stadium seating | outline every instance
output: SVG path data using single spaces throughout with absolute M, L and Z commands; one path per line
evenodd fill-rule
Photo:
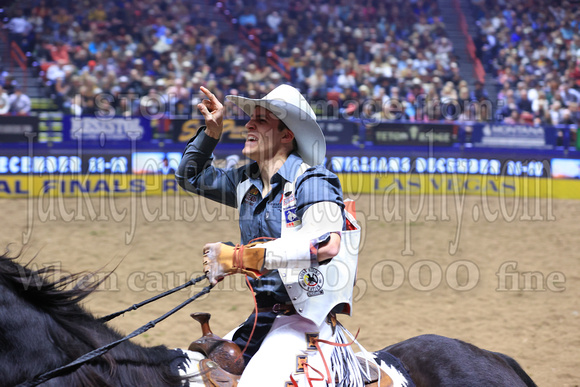
M 577 125 L 580 121 L 578 110 L 580 99 L 580 9 L 576 3 L 572 2 L 549 0 L 529 2 L 520 0 L 506 2 L 494 0 L 471 0 L 473 12 L 477 20 L 478 34 L 475 38 L 478 53 L 488 73 L 495 77 L 498 91 L 498 97 L 506 102 L 501 115 L 512 122 L 515 116 L 518 123 L 526 123 L 532 113 L 533 123 L 550 125 L 565 124 Z

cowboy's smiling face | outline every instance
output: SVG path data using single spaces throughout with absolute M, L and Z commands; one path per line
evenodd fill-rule
M 245 126 L 247 130 L 246 139 L 242 153 L 247 157 L 258 162 L 273 158 L 277 155 L 288 156 L 288 143 L 291 143 L 294 137 L 291 131 L 286 128 L 282 130 L 279 129 L 280 121 L 271 111 L 257 105 L 252 116 Z

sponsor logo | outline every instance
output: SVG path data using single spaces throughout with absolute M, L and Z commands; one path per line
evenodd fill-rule
M 244 199 L 244 202 L 250 205 L 257 203 L 258 199 L 259 191 L 256 187 L 252 187 L 247 193 Z
M 324 294 L 323 288 L 324 284 L 324 276 L 317 268 L 311 267 L 310 268 L 302 270 L 299 274 L 298 282 L 302 289 L 306 290 L 308 296 L 310 297 Z

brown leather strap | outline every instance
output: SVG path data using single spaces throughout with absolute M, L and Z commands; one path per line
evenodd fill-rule
M 205 359 L 200 361 L 199 365 L 202 377 L 206 386 L 213 387 L 236 387 L 238 383 L 240 376 L 231 374 L 225 371 L 219 367 L 219 365 L 211 360 Z
M 375 381 L 365 385 L 367 387 L 392 387 L 394 386 L 394 382 L 392 380 L 385 372 L 381 370 L 381 377 L 380 386 L 378 380 Z

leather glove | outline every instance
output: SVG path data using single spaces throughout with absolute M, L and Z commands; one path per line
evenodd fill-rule
M 265 248 L 261 248 L 262 243 L 258 242 L 246 245 L 239 245 L 235 246 L 219 242 L 206 244 L 203 249 L 203 268 L 211 284 L 214 285 L 223 279 L 227 274 L 242 273 L 250 276 L 255 279 L 260 276 L 263 269 L 264 263 Z

